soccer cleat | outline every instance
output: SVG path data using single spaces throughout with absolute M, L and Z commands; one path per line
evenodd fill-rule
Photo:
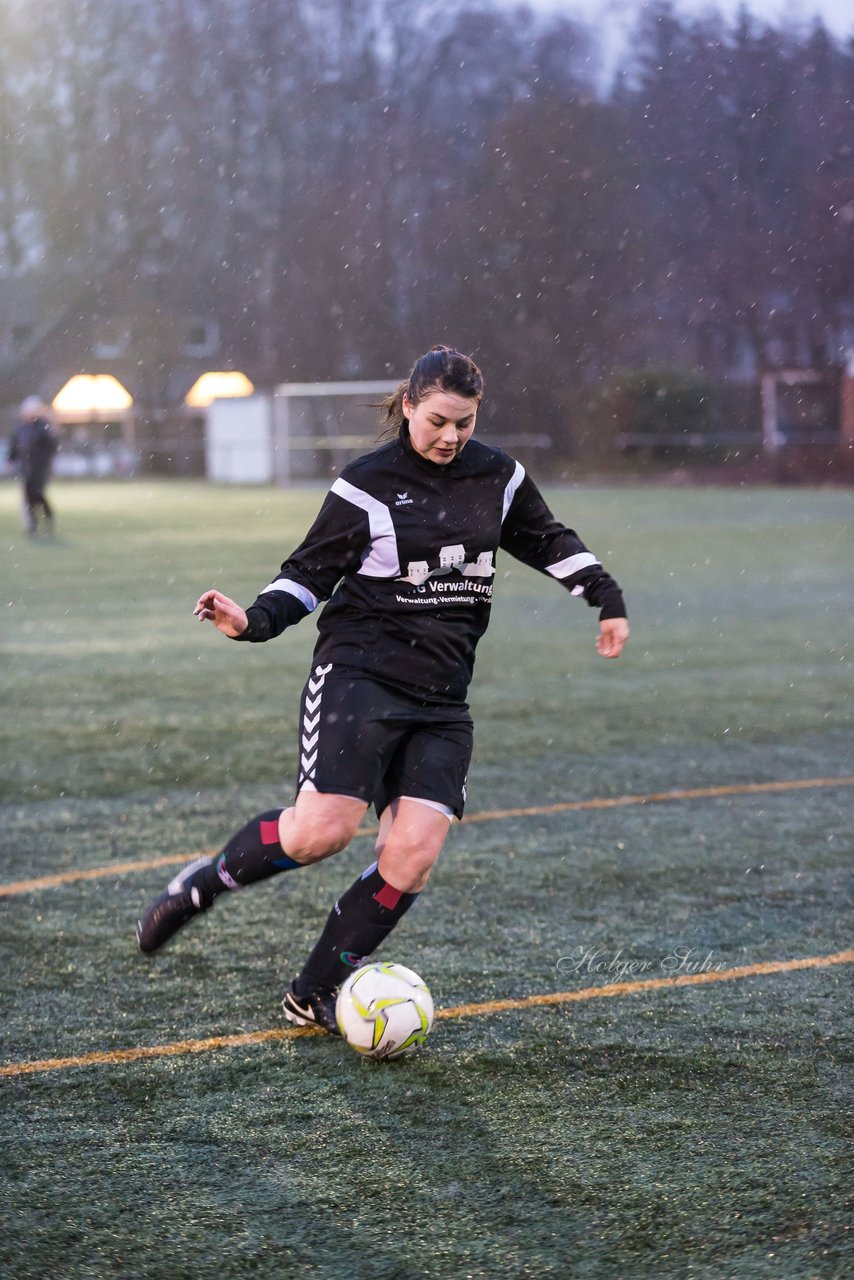
M 286 992 L 282 1001 L 283 1012 L 288 1020 L 299 1025 L 308 1026 L 316 1026 L 331 1035 L 341 1037 L 336 1018 L 336 992 L 328 990 L 318 990 L 304 997 L 296 996 L 293 983 Z
M 138 922 L 136 934 L 140 950 L 145 953 L 153 952 L 160 948 L 193 917 L 206 911 L 212 903 L 212 899 L 203 897 L 201 889 L 192 883 L 193 875 L 202 868 L 210 866 L 210 859 L 199 859 L 187 867 L 169 883 L 167 890 L 154 901 Z

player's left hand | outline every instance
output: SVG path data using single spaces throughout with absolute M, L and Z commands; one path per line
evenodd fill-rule
M 629 634 L 629 627 L 626 618 L 614 618 L 600 621 L 600 633 L 596 641 L 596 647 L 599 654 L 605 658 L 616 658 L 620 656 Z

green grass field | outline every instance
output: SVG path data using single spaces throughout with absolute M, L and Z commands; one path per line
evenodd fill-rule
M 289 801 L 295 764 L 296 703 L 314 642 L 311 620 L 269 646 L 234 646 L 191 617 L 197 594 L 213 585 L 248 603 L 307 527 L 322 493 L 144 482 L 55 485 L 57 540 L 22 538 L 13 484 L 0 486 L 3 594 L 0 920 L 3 968 L 0 1273 L 14 1280 L 97 1278 L 408 1277 L 841 1278 L 854 1272 L 845 1208 L 846 1014 L 850 1017 L 851 964 L 826 961 L 849 948 L 854 737 L 851 712 L 852 502 L 845 490 L 566 489 L 550 494 L 556 510 L 605 561 L 626 588 L 634 634 L 619 663 L 595 655 L 595 613 L 507 557 L 500 562 L 492 628 L 481 646 L 472 699 L 477 731 L 467 822 L 455 828 L 427 892 L 382 954 L 419 970 L 444 1013 L 420 1055 L 386 1066 L 363 1062 L 338 1042 L 308 1034 L 215 1047 L 211 1039 L 284 1028 L 278 1000 L 339 892 L 372 858 L 367 836 L 333 860 L 228 899 L 155 958 L 140 957 L 132 935 L 138 914 L 173 871 L 149 863 L 214 848 L 253 812 Z M 718 981 L 614 992 L 614 982 L 666 977 L 678 947 L 718 974 Z M 488 1003 L 564 992 L 585 998 L 489 1011 Z M 727 977 L 732 969 L 813 958 L 815 967 Z M 123 1050 L 173 1045 L 170 1054 L 123 1061 Z

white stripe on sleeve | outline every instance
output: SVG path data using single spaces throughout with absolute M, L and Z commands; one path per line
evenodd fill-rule
M 507 516 L 510 506 L 518 489 L 525 477 L 525 469 L 520 463 L 516 462 L 515 469 L 513 475 L 505 488 L 503 501 L 502 518 L 502 524 Z
M 369 494 L 339 477 L 331 487 L 331 492 L 363 510 L 368 514 L 371 545 L 358 572 L 362 575 L 377 578 L 396 577 L 400 575 L 399 553 L 391 513 L 388 507 Z
M 277 579 L 270 583 L 260 594 L 280 592 L 293 595 L 311 612 L 319 605 L 319 599 L 305 587 L 286 579 Z
M 565 579 L 586 568 L 600 564 L 599 560 L 589 552 L 584 552 L 573 555 L 546 567 L 546 572 L 558 579 Z

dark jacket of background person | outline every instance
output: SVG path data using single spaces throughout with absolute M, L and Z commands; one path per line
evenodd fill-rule
M 8 460 L 17 463 L 22 479 L 43 483 L 48 479 L 52 462 L 58 448 L 58 441 L 55 433 L 48 421 L 42 417 L 19 422 L 11 438 Z

